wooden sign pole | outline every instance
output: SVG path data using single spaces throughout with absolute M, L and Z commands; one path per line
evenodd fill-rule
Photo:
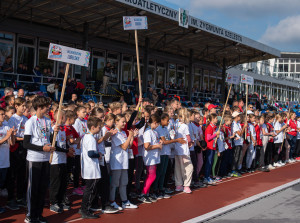
M 231 83 L 228 93 L 226 101 L 224 107 L 222 114 L 221 120 L 219 126 L 219 132 L 220 130 L 224 116 L 226 107 L 227 105 L 231 90 L 232 86 L 232 83 Z M 215 140 L 215 144 L 217 142 L 218 136 Z
M 137 65 L 138 73 L 139 89 L 139 94 L 140 96 L 138 97 L 142 98 L 142 91 L 141 78 L 140 67 L 139 54 L 138 41 L 138 37 L 137 30 L 135 30 L 135 41 L 136 49 Z
M 246 114 L 245 118 L 246 120 L 245 121 L 247 122 L 247 118 L 248 104 L 248 84 L 246 84 Z M 245 132 L 245 139 L 247 139 L 247 129 Z
M 65 91 L 67 79 L 68 78 L 69 66 L 71 64 L 67 63 L 64 77 L 62 90 L 60 100 L 58 111 L 57 119 L 56 121 L 56 125 L 60 125 L 61 117 L 62 105 Z M 52 144 L 52 147 L 55 147 L 56 137 L 57 136 L 57 132 L 54 132 Z M 53 156 L 53 152 L 51 152 L 49 163 L 51 164 L 52 162 Z

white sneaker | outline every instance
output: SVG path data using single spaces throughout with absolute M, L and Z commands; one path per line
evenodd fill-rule
M 116 209 L 121 210 L 119 211 L 123 210 L 123 208 L 119 206 L 116 202 L 112 202 L 114 203 L 109 204 Z
M 268 167 L 271 171 L 272 170 L 275 169 L 270 163 Z
M 281 166 L 277 163 L 274 163 L 273 166 L 275 167 L 279 167 Z
M 295 163 L 296 161 L 296 160 L 292 158 L 292 163 Z
M 122 208 L 125 209 L 134 209 L 138 208 L 138 206 L 131 203 L 130 202 L 130 201 L 125 202 L 127 203 L 122 203 Z

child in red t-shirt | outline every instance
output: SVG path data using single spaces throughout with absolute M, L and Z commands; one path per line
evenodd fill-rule
M 79 188 L 79 186 L 80 167 L 78 168 L 75 162 L 76 162 L 80 164 L 80 139 L 79 135 L 72 125 L 75 123 L 76 116 L 75 112 L 71 111 L 66 111 L 66 115 L 65 113 L 66 119 L 65 126 L 64 126 L 66 134 L 67 140 L 67 144 L 72 148 L 75 150 L 75 158 L 71 157 L 67 157 L 67 164 L 68 170 L 70 174 L 73 172 L 73 177 L 74 187 L 73 194 L 82 195 L 83 195 L 83 191 Z M 75 163 L 75 167 L 74 171 L 72 171 L 74 165 Z

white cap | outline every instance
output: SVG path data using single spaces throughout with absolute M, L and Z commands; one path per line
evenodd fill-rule
M 235 111 L 234 113 L 233 111 L 232 117 L 234 118 L 241 114 L 240 112 Z

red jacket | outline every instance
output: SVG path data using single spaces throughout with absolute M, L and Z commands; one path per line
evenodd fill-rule
M 213 142 L 215 142 L 215 138 L 208 140 L 208 135 L 209 135 L 213 136 L 215 131 L 217 128 L 218 127 L 213 124 L 211 122 L 207 127 L 205 131 L 205 140 L 207 144 L 207 149 L 214 150 L 216 150 L 216 143 Z
M 268 123 L 267 124 L 268 131 L 269 133 L 273 132 L 274 127 L 273 126 L 272 124 Z M 274 139 L 270 137 L 269 140 L 269 142 L 274 142 Z
M 227 126 L 224 124 L 223 126 L 225 130 L 225 138 L 228 138 L 231 134 L 231 126 Z M 225 141 L 228 147 L 228 149 L 232 149 L 232 142 L 231 144 L 232 140 L 230 139 L 229 141 L 228 139 L 226 140 Z
M 255 127 L 256 137 L 256 141 L 258 146 L 263 146 L 261 136 L 260 134 L 262 130 L 261 129 L 260 125 L 256 124 Z
M 6 108 L 5 97 L 4 95 L 0 100 L 0 107 L 5 109 Z
M 289 127 L 291 128 L 290 132 L 287 133 L 293 136 L 297 136 L 297 121 L 295 120 L 291 120 L 291 118 L 288 122 Z

